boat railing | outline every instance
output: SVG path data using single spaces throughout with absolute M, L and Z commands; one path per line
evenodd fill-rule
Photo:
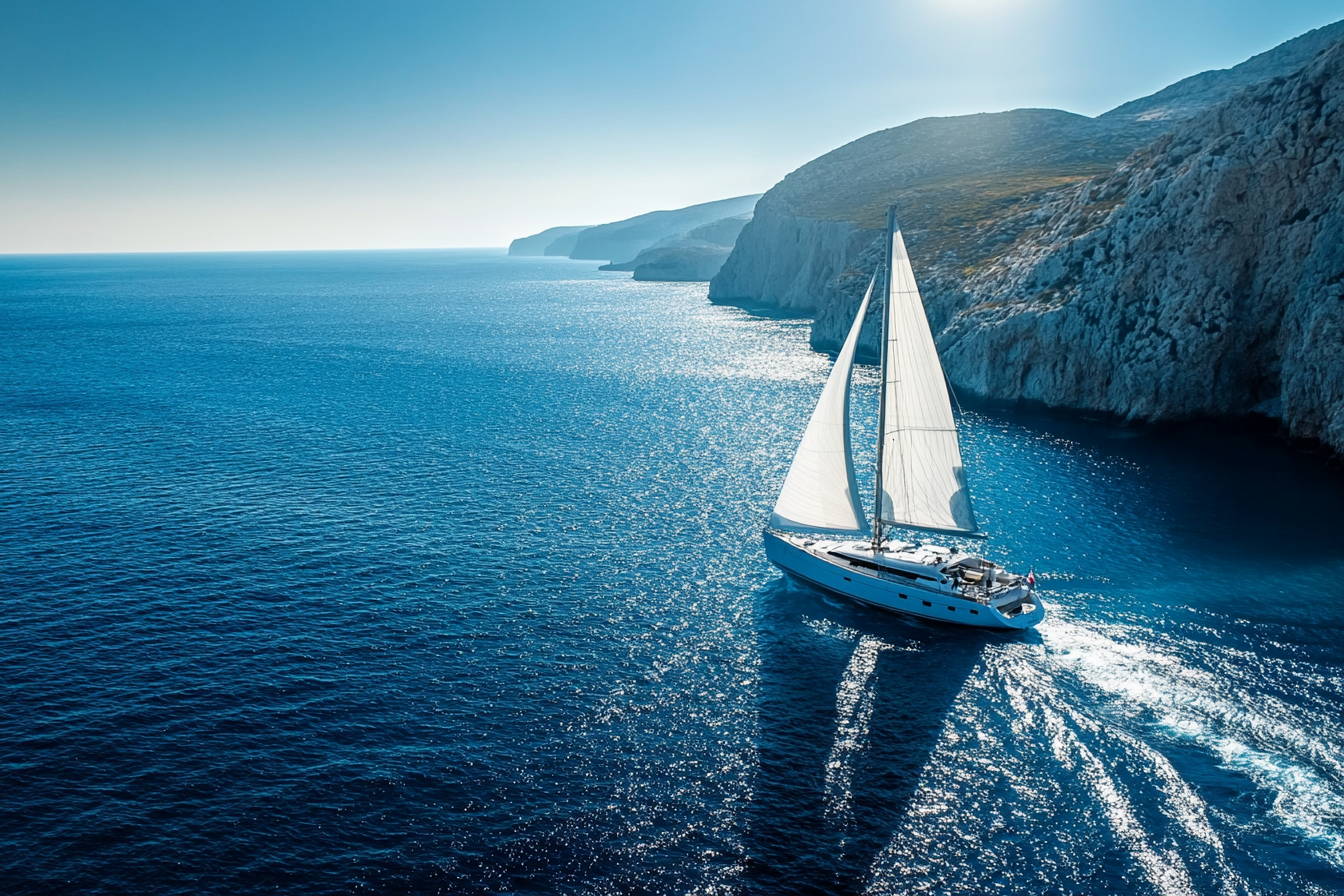
M 846 561 L 852 566 L 885 581 L 907 585 L 914 584 L 918 588 L 927 587 L 915 583 L 920 579 L 927 579 L 931 584 L 938 580 L 906 570 L 897 570 L 887 566 L 863 560 L 835 551 L 827 551 L 829 555 Z M 971 601 L 985 606 L 992 606 L 992 600 L 1005 594 L 1016 585 L 1004 583 L 996 583 L 992 586 L 982 582 L 974 583 L 952 578 L 952 596 Z
M 1016 583 L 1003 583 L 997 582 L 992 586 L 982 582 L 973 583 L 962 581 L 955 588 L 964 599 L 971 600 L 990 607 L 994 599 L 1002 597 L 1018 587 Z
M 986 606 L 991 606 L 992 591 L 986 587 L 966 584 L 963 584 L 961 592 L 963 598 L 977 602 Z

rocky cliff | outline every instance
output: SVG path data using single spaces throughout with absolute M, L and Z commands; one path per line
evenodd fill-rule
M 709 281 L 721 269 L 742 229 L 751 218 L 749 214 L 728 217 L 696 227 L 683 234 L 668 237 L 641 251 L 630 261 L 599 266 L 602 271 L 633 271 L 633 279 L 657 281 Z
M 601 225 L 552 227 L 537 234 L 512 240 L 508 255 L 533 255 L 560 256 L 586 260 L 607 260 L 615 263 L 602 269 L 634 270 L 633 260 L 645 249 L 673 247 L 722 247 L 730 250 L 761 194 L 752 194 L 670 210 L 660 210 Z M 703 268 L 703 258 L 690 262 Z M 692 253 L 698 257 L 705 253 Z
M 669 237 L 679 236 L 695 228 L 729 217 L 751 213 L 761 194 L 755 194 L 685 207 L 681 209 L 651 212 L 628 219 L 589 228 L 577 234 L 574 245 L 569 254 L 571 258 L 622 262 L 632 259 L 641 251 Z
M 583 226 L 562 226 L 549 228 L 537 234 L 516 239 L 511 242 L 507 252 L 511 256 L 539 256 L 556 253 L 547 251 L 557 241 L 566 237 L 575 236 L 584 230 L 588 229 L 588 225 Z M 560 254 L 569 254 L 567 250 Z
M 1017 110 L 1009 112 L 922 120 L 866 136 L 801 167 L 764 195 L 725 265 L 710 285 L 711 301 L 778 308 L 823 316 L 827 308 L 857 305 L 852 281 L 867 282 L 859 256 L 880 238 L 888 204 L 898 203 L 917 265 L 957 271 L 983 263 L 1013 238 L 998 222 L 1018 222 L 1023 213 L 1040 208 L 1052 190 L 1112 171 L 1117 163 L 1162 132 L 1162 124 L 1125 119 L 1107 122 L 1055 110 Z M 836 347 L 843 336 L 843 326 L 834 331 L 821 320 L 813 335 L 817 346 Z
M 731 251 L 730 247 L 706 245 L 702 246 L 683 246 L 652 249 L 641 253 L 633 267 L 633 279 L 647 281 L 673 281 L 702 282 L 710 280 L 722 266 Z
M 701 242 L 707 245 L 733 247 L 744 226 L 752 219 L 752 213 L 748 212 L 720 219 L 692 229 L 681 238 L 692 243 Z
M 837 349 L 877 257 L 861 259 L 879 240 L 887 205 L 896 204 L 932 318 L 940 326 L 969 299 L 960 281 L 999 255 L 1040 214 L 1057 189 L 1109 173 L 1132 152 L 1150 144 L 1184 118 L 1207 109 L 1239 91 L 1300 69 L 1325 47 L 1344 36 L 1344 21 L 1303 35 L 1228 70 L 1202 73 L 1093 119 L 1055 110 L 1025 110 L 919 121 L 866 136 L 806 164 L 767 192 L 710 289 L 711 301 L 790 310 L 814 316 L 813 346 Z
M 1344 44 L 1335 44 L 1297 73 L 1255 86 L 1173 130 L 1110 174 L 1058 192 L 1020 231 L 1006 251 L 967 278 L 968 304 L 937 337 L 949 376 L 955 384 L 991 398 L 1037 400 L 1050 405 L 1108 411 L 1136 421 L 1257 412 L 1281 418 L 1293 435 L 1314 438 L 1344 452 Z
M 765 194 L 709 292 L 712 301 L 787 309 L 814 316 L 812 344 L 823 349 L 838 348 L 881 253 L 880 227 L 887 204 L 896 203 L 932 324 L 954 383 L 989 397 L 1110 411 L 1135 420 L 1256 412 L 1282 416 L 1294 434 L 1316 437 L 1341 450 L 1338 370 L 1330 359 L 1344 354 L 1334 308 L 1319 296 L 1338 295 L 1344 272 L 1328 252 L 1341 236 L 1326 197 L 1342 192 L 1323 172 L 1338 170 L 1338 154 L 1329 134 L 1341 128 L 1332 106 L 1306 110 L 1315 83 L 1325 97 L 1334 42 L 1344 36 L 1344 22 L 1312 32 L 1226 71 L 1204 73 L 1094 119 L 1044 109 L 920 121 L 863 138 L 807 164 Z M 860 344 L 860 354 L 875 357 L 877 327 L 869 325 Z

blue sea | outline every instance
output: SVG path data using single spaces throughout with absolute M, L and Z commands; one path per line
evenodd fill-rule
M 1037 576 L 1049 615 L 1037 631 L 1017 637 L 939 627 L 859 607 L 788 580 L 765 561 L 760 531 L 831 362 L 808 349 L 806 321 L 766 319 L 707 303 L 705 284 L 640 283 L 565 259 L 511 259 L 496 251 L 0 257 L 0 892 L 25 893 L 1142 894 L 1344 894 L 1344 472 L 1267 430 L 1206 423 L 1144 431 L 1067 416 L 967 407 L 960 415 L 970 483 L 990 555 Z M 872 443 L 876 376 L 864 367 L 855 381 L 856 445 Z

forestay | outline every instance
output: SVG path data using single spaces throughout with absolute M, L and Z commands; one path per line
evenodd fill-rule
M 966 485 L 955 423 L 943 373 L 900 229 L 891 230 L 890 290 L 888 295 L 885 374 L 884 378 L 885 424 L 883 436 L 881 518 L 883 523 L 972 534 L 977 528 Z
M 825 532 L 864 532 L 868 530 L 857 487 L 850 445 L 849 410 L 850 382 L 856 345 L 874 288 L 875 279 L 869 286 L 850 331 L 837 357 L 792 463 L 770 519 L 771 526 L 796 530 L 801 529 Z

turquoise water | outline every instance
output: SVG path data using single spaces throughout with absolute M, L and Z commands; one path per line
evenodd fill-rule
M 934 627 L 860 608 L 788 581 L 765 562 L 759 532 L 830 363 L 807 349 L 807 326 L 708 305 L 703 284 L 638 283 L 576 262 L 472 252 L 0 258 L 0 775 L 0 876 L 9 892 L 822 893 L 1344 893 L 1344 476 L 1265 433 L 1209 426 L 1142 432 L 1067 418 L 967 408 L 962 437 L 986 551 L 1017 569 L 1035 568 L 1050 614 L 1034 635 L 1008 637 Z M 860 370 L 855 407 L 870 407 L 876 381 Z M 859 414 L 857 445 L 872 442 L 872 414 Z

